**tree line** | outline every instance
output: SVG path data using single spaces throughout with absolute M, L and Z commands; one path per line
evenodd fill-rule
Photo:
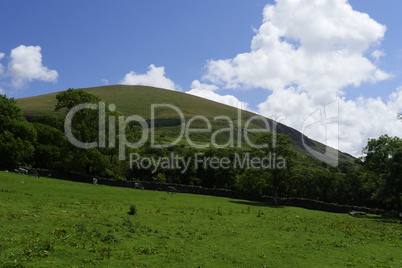
M 401 211 L 402 205 L 402 139 L 398 137 L 382 136 L 377 139 L 370 139 L 362 151 L 363 156 L 353 162 L 340 162 L 337 167 L 330 166 L 318 160 L 295 151 L 291 146 L 292 140 L 284 134 L 265 133 L 258 137 L 257 144 L 268 145 L 261 149 L 220 149 L 214 148 L 198 149 L 182 145 L 173 146 L 166 148 L 153 148 L 147 143 L 138 148 L 128 148 L 127 155 L 134 153 L 143 157 L 168 158 L 173 155 L 188 161 L 188 167 L 184 170 L 176 167 L 167 169 L 154 166 L 145 169 L 137 166 L 130 167 L 129 157 L 124 161 L 118 160 L 118 148 L 114 147 L 83 149 L 75 147 L 68 141 L 64 132 L 64 118 L 56 115 L 38 115 L 26 118 L 16 104 L 16 100 L 0 94 L 0 167 L 8 169 L 20 166 L 49 169 L 68 173 L 81 174 L 114 179 L 152 181 L 202 186 L 212 188 L 225 188 L 256 195 L 269 195 L 274 197 L 274 203 L 278 196 L 285 197 L 299 197 L 334 203 L 382 208 Z M 99 131 L 99 116 L 97 110 L 83 109 L 76 113 L 72 122 L 72 132 L 77 139 L 83 142 L 90 142 L 98 139 Z M 82 103 L 97 103 L 103 100 L 96 96 L 80 89 L 69 89 L 58 94 L 56 110 L 66 113 L 75 106 Z M 286 168 L 254 168 L 247 166 L 235 167 L 236 159 L 239 155 L 260 158 L 270 155 L 282 156 L 286 164 Z M 228 159 L 226 168 L 217 168 L 212 165 L 199 165 L 194 158 L 197 153 L 207 159 Z M 137 124 L 127 125 L 125 132 L 131 142 L 139 140 L 142 134 L 141 129 Z M 117 136 L 109 135 L 105 142 L 117 144 Z M 117 116 L 120 112 L 107 110 L 105 116 Z M 163 122 L 164 125 L 177 122 Z M 113 127 L 109 124 L 107 128 Z

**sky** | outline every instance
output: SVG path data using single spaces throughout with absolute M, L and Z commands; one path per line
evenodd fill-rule
M 369 139 L 385 135 L 402 136 L 402 122 L 398 121 L 397 114 L 402 111 L 402 21 L 399 14 L 402 9 L 402 1 L 352 0 L 209 0 L 199 1 L 177 0 L 168 1 L 158 0 L 141 1 L 125 0 L 114 1 L 86 0 L 55 1 L 1 0 L 0 5 L 0 94 L 20 98 L 65 90 L 69 88 L 81 88 L 105 85 L 126 84 L 155 86 L 184 92 L 255 112 L 290 126 L 310 137 L 358 157 Z

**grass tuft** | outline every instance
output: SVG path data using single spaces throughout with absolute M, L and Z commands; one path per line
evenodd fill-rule
M 130 215 L 134 215 L 137 214 L 137 208 L 136 204 L 130 204 L 129 210 L 128 214 Z

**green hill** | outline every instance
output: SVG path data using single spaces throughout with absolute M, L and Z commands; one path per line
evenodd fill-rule
M 134 86 L 116 85 L 112 86 L 107 86 L 88 88 L 83 89 L 98 96 L 110 104 L 115 104 L 117 109 L 125 116 L 138 115 L 147 120 L 151 118 L 151 104 L 169 104 L 178 108 L 187 120 L 195 116 L 201 115 L 209 119 L 212 124 L 212 131 L 228 127 L 228 124 L 221 120 L 212 120 L 217 116 L 226 116 L 232 119 L 233 126 L 237 129 L 235 131 L 236 136 L 240 128 L 244 129 L 246 121 L 250 118 L 257 115 L 247 111 L 241 111 L 241 120 L 239 120 L 239 110 L 233 107 L 188 94 L 164 89 L 144 86 Z M 156 126 L 157 142 L 164 143 L 168 143 L 175 139 L 180 131 L 180 120 L 178 124 L 179 115 L 176 111 L 165 107 L 162 109 L 157 109 L 155 114 L 157 119 Z M 17 103 L 26 116 L 51 113 L 56 114 L 61 114 L 54 111 L 57 92 L 54 93 L 19 99 L 18 98 Z M 309 155 L 303 145 L 301 133 L 294 129 L 278 123 L 276 128 L 278 133 L 286 134 L 292 138 L 294 148 L 300 152 Z M 305 143 L 311 148 L 318 152 L 322 153 L 326 153 L 326 146 L 318 142 L 305 137 Z M 254 120 L 249 126 L 249 128 L 259 128 L 264 127 L 263 121 Z M 352 161 L 353 157 L 347 154 L 339 152 L 339 159 L 342 161 Z M 330 155 L 329 160 L 335 160 L 339 151 L 329 148 Z M 200 143 L 205 143 L 210 137 L 203 136 L 199 137 L 196 136 L 194 140 Z M 229 137 L 220 134 L 217 140 L 222 144 L 226 143 Z M 205 124 L 199 121 L 191 126 L 193 127 L 205 128 Z M 255 139 L 257 134 L 249 133 L 251 140 Z M 273 121 L 268 119 L 272 127 Z M 185 144 L 184 140 L 181 144 Z
M 108 103 L 112 103 L 116 105 L 118 110 L 123 114 L 127 116 L 135 114 L 148 119 L 150 118 L 150 104 L 170 104 L 176 106 L 184 113 L 187 118 L 198 115 L 202 115 L 207 117 L 212 118 L 218 115 L 226 115 L 232 118 L 237 117 L 237 109 L 233 107 L 222 104 L 181 92 L 146 86 L 135 86 L 116 85 L 112 86 L 107 86 L 88 88 L 84 88 L 84 90 L 100 97 Z M 18 104 L 22 109 L 26 115 L 51 113 L 55 113 L 54 108 L 56 104 L 56 96 L 58 92 L 26 98 L 18 99 Z M 170 110 L 157 115 L 161 118 L 167 118 L 176 117 L 178 114 Z M 247 118 L 255 114 L 249 112 L 243 111 Z

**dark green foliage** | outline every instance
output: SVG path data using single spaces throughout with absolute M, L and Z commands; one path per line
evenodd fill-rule
M 106 177 L 121 178 L 125 175 L 122 166 L 124 163 L 117 161 L 117 148 L 96 148 L 86 149 L 78 148 L 68 143 L 68 151 L 65 156 L 64 170 L 89 175 L 94 175 Z M 81 142 L 93 142 L 99 140 L 99 111 L 91 109 L 83 109 L 74 114 L 71 127 L 74 137 Z M 66 114 L 71 109 L 76 106 L 83 103 L 90 103 L 97 104 L 102 101 L 100 98 L 81 89 L 70 89 L 60 93 L 56 97 L 57 101 L 56 110 L 66 110 Z M 105 118 L 111 115 L 118 116 L 117 112 L 111 112 L 106 109 Z M 135 139 L 138 135 L 135 135 L 136 132 L 130 129 L 126 132 Z M 106 143 L 110 142 L 106 139 Z
M 362 206 L 377 207 L 382 207 L 380 199 L 376 199 L 376 193 L 380 186 L 381 182 L 381 178 L 377 176 L 373 173 L 366 170 L 362 167 L 358 167 L 347 174 L 339 174 L 336 181 L 334 182 L 334 186 L 338 203 L 351 204 Z
M 45 114 L 47 115 L 37 115 L 32 118 L 32 122 L 36 123 L 40 123 L 57 129 L 61 131 L 64 131 L 64 118 L 62 117 L 57 116 L 49 114 Z
M 368 141 L 367 146 L 363 150 L 364 156 L 360 159 L 359 164 L 369 172 L 373 173 L 380 179 L 378 188 L 375 194 L 375 198 L 381 200 L 381 202 L 389 208 L 400 210 L 402 209 L 402 139 L 398 137 L 389 137 L 388 135 L 384 135 L 376 139 L 372 139 Z
M 63 163 L 67 153 L 68 143 L 63 132 L 58 129 L 46 124 L 38 123 L 32 123 L 37 132 L 37 139 L 35 143 L 35 151 L 33 159 L 33 163 L 35 167 L 38 167 L 51 169 L 55 169 L 59 170 L 63 168 Z
M 236 181 L 236 189 L 244 192 L 250 194 L 264 195 L 272 191 L 272 184 L 268 183 L 272 180 L 272 174 L 265 170 L 259 169 L 255 169 L 249 168 L 251 169 L 247 169 L 239 175 L 237 176 Z
M 154 181 L 160 183 L 166 183 L 166 175 L 163 173 L 157 173 L 153 178 Z
M 92 142 L 98 139 L 99 132 L 98 134 L 99 115 L 99 111 L 91 109 L 83 109 L 75 113 L 71 126 L 74 137 L 78 140 L 82 142 Z M 71 88 L 66 91 L 61 92 L 56 96 L 57 102 L 56 107 L 56 111 L 63 109 L 66 109 L 66 113 L 70 110 L 76 106 L 80 104 L 87 103 L 98 104 L 101 100 L 100 98 L 81 89 L 71 89 Z
M 36 138 L 36 132 L 32 125 L 26 120 L 21 111 L 16 105 L 16 101 L 12 98 L 8 98 L 4 95 L 0 95 L 0 166 L 7 167 L 24 164 L 32 157 L 34 150 L 33 143 Z
M 284 166 L 277 166 L 273 167 L 271 172 L 272 176 L 273 196 L 274 197 L 273 201 L 276 206 L 278 204 L 277 199 L 281 182 L 287 178 L 290 173 L 291 167 L 297 154 L 291 147 L 292 140 L 287 136 L 283 134 L 277 133 L 267 133 L 260 136 L 257 140 L 257 144 L 267 146 L 259 151 L 264 155 L 269 155 L 269 157 L 282 158 L 284 161 Z
M 69 88 L 68 90 L 61 92 L 56 95 L 57 103 L 55 109 L 57 111 L 63 109 L 67 109 L 67 111 L 71 109 L 77 105 L 83 103 L 97 103 L 102 100 L 98 97 L 81 89 L 75 89 Z

